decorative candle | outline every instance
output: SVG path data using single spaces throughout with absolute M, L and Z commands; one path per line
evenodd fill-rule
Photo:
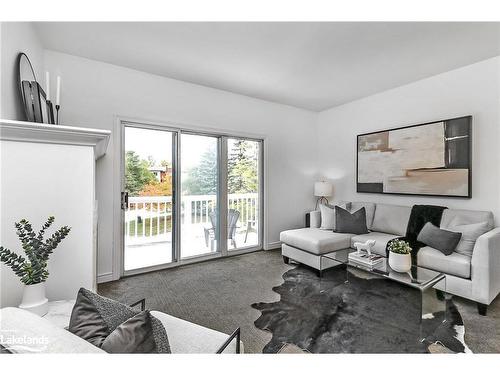
M 50 76 L 48 71 L 46 71 L 46 101 L 50 101 Z
M 61 80 L 60 76 L 57 76 L 57 86 L 56 101 L 56 105 L 59 105 L 60 103 L 60 88 Z

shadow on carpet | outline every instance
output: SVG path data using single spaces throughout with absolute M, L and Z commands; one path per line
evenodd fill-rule
M 429 346 L 438 344 L 455 353 L 469 351 L 463 340 L 465 330 L 462 319 L 451 298 L 446 301 L 446 322 L 442 323 L 444 312 L 436 313 L 424 320 L 425 341 L 420 343 L 420 292 L 414 289 L 383 278 L 365 278 L 349 273 L 349 283 L 345 284 L 345 269 L 336 268 L 325 273 L 321 279 L 309 268 L 299 266 L 283 274 L 284 283 L 272 289 L 281 296 L 280 301 L 271 303 L 255 303 L 250 306 L 261 311 L 261 316 L 254 323 L 257 328 L 269 331 L 272 335 L 272 339 L 263 349 L 263 353 L 278 353 L 285 344 L 292 344 L 310 353 L 430 353 Z

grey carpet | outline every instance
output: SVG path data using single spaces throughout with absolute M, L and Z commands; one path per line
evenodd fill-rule
M 250 307 L 254 302 L 274 302 L 279 300 L 279 295 L 271 289 L 283 283 L 282 275 L 293 267 L 284 264 L 279 250 L 259 252 L 201 263 L 124 278 L 120 280 L 99 285 L 99 293 L 106 296 L 129 304 L 141 298 L 146 298 L 147 308 L 158 310 L 225 333 L 230 333 L 239 325 L 242 330 L 242 339 L 247 353 L 261 353 L 264 347 L 272 338 L 270 333 L 257 329 L 253 322 L 260 316 L 260 312 Z M 478 316 L 475 303 L 458 298 L 453 298 L 467 328 L 464 340 L 474 353 L 500 353 L 500 298 L 496 299 L 489 308 L 487 317 Z M 282 352 L 300 352 L 297 347 L 287 347 Z
M 462 320 L 451 298 L 439 302 L 434 289 L 425 294 L 426 302 L 430 303 L 427 318 L 423 320 L 422 333 L 427 339 L 422 343 L 420 339 L 420 317 L 421 295 L 416 289 L 393 282 L 383 278 L 365 277 L 366 273 L 350 273 L 348 283 L 346 283 L 346 269 L 338 267 L 328 271 L 319 279 L 315 271 L 303 266 L 299 266 L 283 274 L 284 283 L 272 289 L 281 296 L 280 301 L 269 303 L 256 303 L 251 306 L 263 313 L 255 322 L 256 327 L 273 333 L 272 339 L 263 349 L 263 353 L 278 353 L 285 344 L 291 343 L 312 353 L 428 353 L 430 344 L 438 343 L 454 352 L 461 353 L 468 351 L 461 340 L 460 334 L 464 328 Z M 443 308 L 446 303 L 446 323 Z

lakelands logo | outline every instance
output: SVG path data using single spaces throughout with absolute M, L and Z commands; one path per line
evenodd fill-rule
M 39 336 L 17 335 L 15 330 L 0 330 L 0 344 L 9 350 L 13 352 L 17 352 L 21 351 L 26 352 L 38 352 L 42 351 L 46 349 L 49 342 L 48 336 Z

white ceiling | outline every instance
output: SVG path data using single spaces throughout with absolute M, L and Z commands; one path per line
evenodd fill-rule
M 369 23 L 365 22 L 345 23 L 159 23 L 48 23 L 36 23 L 43 44 L 46 48 L 206 86 L 311 110 L 319 111 L 379 92 L 495 56 L 500 55 L 500 23 Z

